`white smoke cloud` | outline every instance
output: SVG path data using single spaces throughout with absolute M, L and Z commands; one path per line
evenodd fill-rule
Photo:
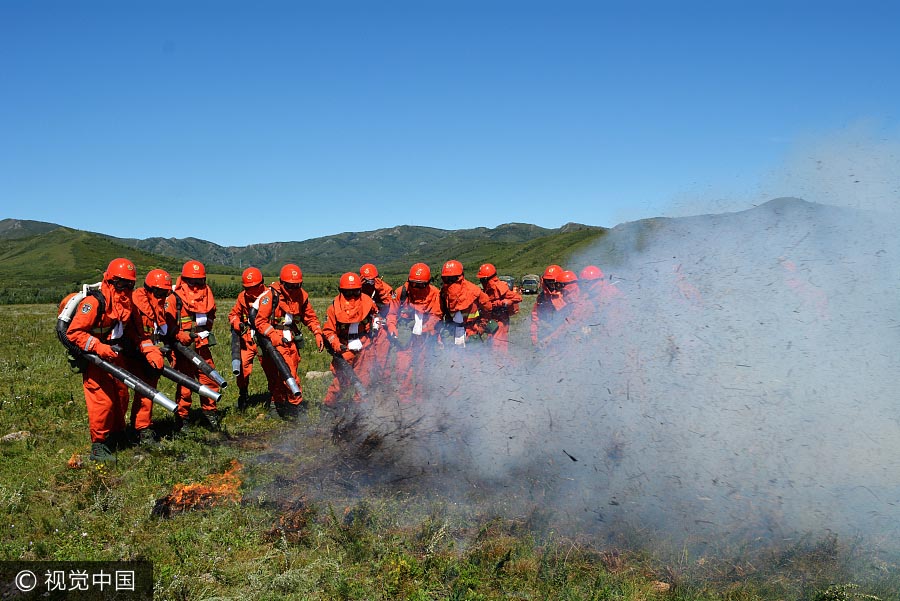
M 499 503 L 510 511 L 546 508 L 556 529 L 614 537 L 624 531 L 640 533 L 644 540 L 706 547 L 727 540 L 768 540 L 801 532 L 879 535 L 900 535 L 900 409 L 896 404 L 900 338 L 900 249 L 886 220 L 858 211 L 783 199 L 743 213 L 623 224 L 576 264 L 599 263 L 624 293 L 617 324 L 599 320 L 585 331 L 579 326 L 563 344 L 540 351 L 519 347 L 500 365 L 490 354 L 469 347 L 464 354 L 441 353 L 431 361 L 431 397 L 415 405 L 382 404 L 368 418 L 367 427 L 387 434 L 372 461 L 387 482 L 415 474 L 415 489 L 462 501 Z

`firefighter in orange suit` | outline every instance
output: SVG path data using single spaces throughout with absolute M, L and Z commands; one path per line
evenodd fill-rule
M 211 354 L 210 345 L 216 340 L 210 338 L 216 314 L 216 304 L 213 293 L 207 284 L 205 267 L 200 261 L 190 260 L 183 265 L 181 276 L 177 278 L 172 294 L 167 298 L 165 306 L 168 335 L 186 346 L 194 346 L 193 350 L 211 367 L 216 368 Z M 220 390 L 219 384 L 200 370 L 193 362 L 176 351 L 174 355 L 175 359 L 173 367 L 216 392 Z M 175 413 L 176 431 L 185 432 L 188 426 L 189 410 L 192 404 L 192 392 L 188 387 L 178 386 L 177 391 L 178 406 Z M 201 409 L 209 427 L 213 430 L 218 430 L 219 420 L 216 401 L 200 395 Z
M 330 368 L 335 376 L 325 395 L 324 402 L 327 406 L 334 406 L 346 390 L 354 390 L 353 399 L 358 402 L 362 400 L 359 389 L 354 387 L 354 376 L 363 387 L 368 387 L 371 381 L 373 357 L 371 352 L 372 344 L 372 329 L 374 320 L 379 317 L 378 307 L 370 296 L 362 293 L 362 284 L 359 275 L 349 272 L 342 275 L 339 281 L 339 292 L 327 310 L 327 318 L 323 330 L 326 340 L 332 350 L 333 359 Z
M 533 345 L 538 345 L 557 328 L 559 317 L 558 312 L 564 308 L 566 303 L 557 286 L 557 278 L 562 274 L 563 270 L 559 265 L 553 264 L 546 268 L 541 280 L 542 289 L 536 299 L 531 312 L 531 337 Z
M 561 295 L 565 305 L 556 312 L 554 321 L 555 330 L 542 339 L 542 343 L 558 342 L 565 339 L 582 334 L 581 329 L 589 325 L 593 314 L 593 304 L 580 289 L 577 275 L 574 271 L 564 270 L 557 277 L 556 289 Z
M 165 301 L 172 291 L 172 277 L 163 269 L 152 269 L 146 276 L 142 287 L 135 289 L 132 294 L 133 309 L 132 316 L 138 329 L 155 344 L 162 340 L 167 330 L 165 311 Z M 155 436 L 151 429 L 153 403 L 151 399 L 134 391 L 130 420 L 130 425 L 135 430 L 139 444 L 155 443 Z M 145 382 L 156 389 L 160 378 L 159 369 L 154 369 L 145 361 L 135 362 L 132 373 L 140 375 Z
M 477 276 L 480 281 L 482 288 L 492 302 L 493 308 L 490 314 L 484 316 L 486 334 L 488 334 L 491 345 L 495 350 L 504 353 L 508 351 L 508 345 L 510 316 L 518 312 L 518 306 L 522 299 L 522 295 L 510 289 L 506 282 L 501 281 L 497 276 L 496 267 L 490 263 L 484 263 L 479 269 Z
M 124 368 L 126 360 L 116 349 L 124 339 L 130 339 L 154 368 L 161 369 L 163 365 L 163 354 L 141 331 L 135 328 L 131 315 L 133 308 L 131 296 L 136 282 L 136 271 L 132 262 L 124 258 L 118 258 L 109 263 L 99 290 L 102 301 L 93 295 L 86 296 L 77 307 L 66 332 L 67 340 L 83 352 L 93 353 L 108 362 Z M 124 435 L 126 414 L 129 398 L 128 387 L 122 382 L 89 362 L 83 374 L 83 385 L 92 444 L 90 459 L 97 461 L 111 461 L 115 459 L 110 447 Z
M 256 300 L 265 290 L 262 273 L 257 267 L 249 267 L 242 272 L 242 284 L 243 290 L 239 292 L 234 305 L 229 313 L 228 318 L 231 329 L 240 336 L 240 370 L 236 377 L 239 394 L 237 401 L 237 409 L 242 412 L 248 404 L 248 387 L 253 368 L 254 359 L 257 353 L 257 345 L 254 338 L 255 326 L 250 321 L 249 315 L 253 304 Z
M 396 349 L 394 372 L 397 378 L 399 400 L 406 402 L 423 399 L 426 393 L 425 372 L 427 356 L 436 333 L 436 326 L 440 323 L 442 316 L 439 296 L 441 291 L 430 283 L 431 275 L 429 267 L 423 263 L 417 263 L 411 267 L 407 281 L 396 293 L 387 317 L 388 336 L 395 342 Z M 401 346 L 399 339 L 399 328 L 407 328 L 411 330 L 408 342 Z
M 284 359 L 299 387 L 298 369 L 300 358 L 298 346 L 301 335 L 300 324 L 304 325 L 314 334 L 318 351 L 323 351 L 324 341 L 321 325 L 305 291 L 302 287 L 303 276 L 300 267 L 295 264 L 287 264 L 282 267 L 278 281 L 271 284 L 252 304 L 255 314 L 253 322 L 258 336 L 266 336 L 276 350 Z M 272 359 L 263 354 L 261 363 L 267 378 L 272 401 L 279 416 L 286 420 L 295 420 L 300 411 L 306 409 L 301 388 L 298 397 L 292 394 Z
M 389 358 L 391 345 L 386 331 L 386 321 L 394 294 L 392 287 L 382 280 L 375 265 L 368 263 L 361 267 L 359 272 L 362 284 L 362 293 L 370 296 L 375 303 L 379 314 L 377 318 L 373 319 L 373 329 L 371 349 L 373 372 L 372 382 L 378 382 L 386 378 L 389 373 Z
M 603 272 L 598 266 L 588 265 L 581 272 L 579 278 L 583 294 L 590 300 L 594 308 L 594 323 L 601 324 L 608 331 L 620 331 L 625 317 L 625 311 L 622 303 L 623 297 L 622 292 L 613 284 L 605 279 Z
M 484 331 L 481 316 L 490 314 L 493 308 L 490 298 L 475 284 L 465 279 L 463 266 L 459 261 L 451 260 L 445 263 L 441 270 L 442 284 L 439 297 L 445 331 L 441 333 L 443 345 L 452 344 L 456 346 L 465 346 L 468 336 L 481 335 Z

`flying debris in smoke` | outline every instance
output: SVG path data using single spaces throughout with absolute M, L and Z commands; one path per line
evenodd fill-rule
M 611 536 L 623 531 L 700 548 L 732 537 L 745 540 L 784 536 L 794 532 L 899 535 L 900 509 L 900 412 L 895 403 L 900 341 L 900 249 L 893 220 L 874 214 L 791 199 L 778 199 L 744 212 L 628 223 L 610 230 L 598 245 L 574 260 L 579 265 L 600 264 L 619 292 L 601 312 L 601 320 L 573 327 L 564 340 L 544 349 L 516 348 L 502 361 L 475 348 L 436 357 L 428 372 L 429 397 L 407 405 L 388 399 L 360 405 L 342 433 L 345 444 L 365 449 L 359 462 L 342 459 L 346 474 L 366 474 L 367 486 L 408 485 L 415 493 L 443 499 L 498 504 L 510 511 L 551 510 L 556 531 Z

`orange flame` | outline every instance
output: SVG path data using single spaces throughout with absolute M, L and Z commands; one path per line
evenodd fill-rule
M 173 514 L 199 508 L 208 508 L 223 502 L 240 502 L 241 496 L 240 490 L 241 480 L 239 475 L 242 465 L 236 460 L 232 460 L 231 467 L 222 474 L 212 474 L 203 479 L 203 483 L 183 484 L 176 484 L 171 493 L 157 501 L 153 513 L 167 517 Z

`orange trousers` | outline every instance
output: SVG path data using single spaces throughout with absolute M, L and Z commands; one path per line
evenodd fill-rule
M 236 377 L 236 384 L 239 389 L 244 389 L 248 387 L 253 368 L 254 359 L 257 352 L 257 346 L 254 342 L 248 343 L 243 336 L 240 344 L 241 366 L 241 371 Z
M 327 405 L 332 405 L 338 401 L 345 391 L 353 390 L 353 400 L 358 403 L 362 400 L 358 391 L 354 389 L 354 381 L 347 372 L 336 367 L 338 360 L 333 357 L 330 369 L 335 377 L 327 390 L 323 402 Z M 369 387 L 372 381 L 371 375 L 374 361 L 374 354 L 370 352 L 373 346 L 367 345 L 360 351 L 356 353 L 348 351 L 342 354 L 364 387 Z
M 281 354 L 288 366 L 292 375 L 301 389 L 301 396 L 295 398 L 284 381 L 275 364 L 265 353 L 261 357 L 261 364 L 267 378 L 272 402 L 277 404 L 288 403 L 299 406 L 302 401 L 302 387 L 297 372 L 300 360 L 300 356 L 295 343 L 291 342 L 275 347 L 276 351 Z
M 152 424 L 152 413 L 153 403 L 151 399 L 141 395 L 133 391 L 133 399 L 131 407 L 130 424 L 134 429 L 139 431 L 149 428 Z M 157 388 L 160 377 L 160 374 L 149 366 L 143 358 L 135 358 L 130 360 L 127 369 L 151 387 Z
M 125 415 L 128 407 L 129 397 L 129 390 L 126 385 L 111 375 L 92 364 L 88 364 L 83 376 L 83 387 L 87 410 L 91 442 L 106 442 L 111 434 L 125 431 Z M 124 361 L 120 359 L 111 362 L 125 369 Z
M 423 401 L 428 393 L 426 378 L 426 370 L 427 356 L 432 349 L 433 343 L 432 336 L 412 336 L 406 349 L 398 349 L 395 356 L 395 364 L 394 373 L 396 377 L 398 392 L 398 397 L 401 402 Z
M 490 337 L 491 346 L 493 350 L 502 353 L 508 353 L 509 329 L 509 322 L 507 321 L 496 320 L 498 328 Z
M 220 390 L 218 384 L 203 372 L 188 359 L 176 352 L 173 368 L 196 380 L 216 392 Z M 175 413 L 182 418 L 187 418 L 192 404 L 192 391 L 186 387 L 178 386 L 177 397 L 178 406 Z M 215 368 L 209 347 L 204 345 L 195 351 L 209 366 Z M 205 411 L 213 411 L 217 409 L 215 401 L 199 394 L 201 409 Z

